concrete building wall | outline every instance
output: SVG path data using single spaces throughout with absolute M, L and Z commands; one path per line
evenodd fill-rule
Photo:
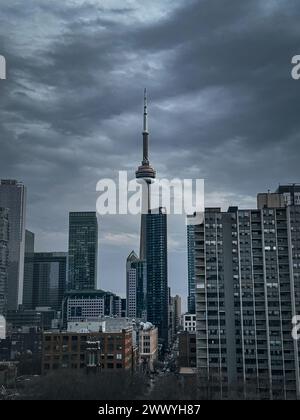
M 285 207 L 285 201 L 283 195 L 277 193 L 273 193 L 267 192 L 269 193 L 259 193 L 257 196 L 257 207 L 258 209 L 269 208 L 276 208 Z

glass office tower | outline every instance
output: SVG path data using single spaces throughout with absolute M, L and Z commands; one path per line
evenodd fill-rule
M 158 335 L 160 343 L 166 348 L 168 345 L 168 271 L 167 248 L 167 215 L 163 207 L 156 210 L 149 210 L 149 214 L 142 216 L 146 218 L 146 243 L 147 279 L 147 320 L 158 328 Z
M 25 273 L 27 273 L 26 284 L 29 289 L 24 286 L 24 298 L 26 295 L 26 300 L 24 299 L 24 307 L 30 309 L 34 309 L 37 307 L 50 307 L 55 310 L 59 311 L 61 308 L 64 295 L 66 288 L 67 254 L 58 252 L 54 253 L 35 253 L 29 257 L 27 254 L 25 261 Z M 29 272 L 33 276 L 29 280 Z
M 68 264 L 68 290 L 92 290 L 97 288 L 97 265 L 98 243 L 98 225 L 96 212 L 71 212 L 69 215 L 69 241 Z

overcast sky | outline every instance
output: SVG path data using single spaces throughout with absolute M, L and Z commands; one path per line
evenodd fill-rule
M 68 211 L 95 210 L 97 181 L 102 178 L 116 177 L 119 170 L 135 171 L 141 159 L 142 104 L 144 87 L 148 87 L 151 161 L 160 177 L 205 178 L 206 205 L 221 206 L 225 211 L 229 205 L 255 207 L 257 192 L 275 189 L 279 183 L 300 181 L 299 170 L 300 81 L 291 79 L 291 57 L 300 53 L 300 4 L 298 0 L 118 0 L 9 0 L 0 0 L 0 53 L 6 56 L 8 67 L 8 80 L 0 82 L 0 177 L 22 180 L 28 188 L 27 227 L 36 233 L 36 251 L 63 251 L 67 249 Z M 99 286 L 125 294 L 125 259 L 132 249 L 138 251 L 139 217 L 111 216 L 100 219 Z M 185 297 L 187 290 L 186 246 L 184 217 L 174 216 L 169 223 L 169 280 L 173 294 L 178 293 Z

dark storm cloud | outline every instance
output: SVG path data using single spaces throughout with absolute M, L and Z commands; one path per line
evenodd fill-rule
M 210 183 L 221 188 L 218 180 L 222 179 L 223 187 L 240 192 L 245 189 L 254 195 L 258 188 L 273 187 L 278 181 L 297 180 L 298 164 L 295 156 L 299 155 L 299 137 L 298 98 L 300 86 L 290 78 L 291 58 L 299 49 L 299 4 L 295 1 L 290 2 L 287 9 L 285 2 L 263 1 L 242 2 L 229 0 L 221 2 L 211 1 L 194 2 L 168 21 L 149 28 L 144 37 L 139 39 L 137 46 L 141 49 L 160 50 L 167 51 L 171 49 L 174 53 L 165 70 L 169 77 L 160 96 L 169 95 L 169 102 L 178 103 L 176 114 L 184 120 L 188 116 L 188 124 L 180 124 L 165 143 L 166 150 L 171 150 L 174 146 L 181 147 L 183 138 L 188 151 L 185 167 L 192 164 L 199 167 Z M 197 109 L 196 96 L 207 98 L 207 107 Z M 187 102 L 193 103 L 195 108 L 186 112 Z M 181 158 L 180 167 L 185 162 Z
M 141 98 L 143 86 L 148 86 L 150 99 L 151 158 L 160 176 L 205 177 L 208 204 L 225 206 L 230 204 L 255 205 L 256 192 L 276 187 L 279 182 L 299 181 L 299 111 L 298 100 L 300 83 L 291 79 L 291 57 L 300 53 L 299 36 L 300 4 L 296 1 L 270 0 L 250 1 L 232 0 L 164 1 L 140 2 L 132 0 L 122 1 L 83 1 L 50 2 L 34 0 L 24 2 L 15 0 L 1 6 L 1 26 L 0 53 L 6 55 L 8 63 L 8 80 L 0 85 L 1 177 L 21 178 L 29 187 L 28 224 L 38 235 L 38 246 L 44 249 L 62 249 L 66 248 L 67 216 L 68 210 L 93 208 L 96 199 L 95 186 L 100 177 L 114 177 L 119 169 L 134 170 L 140 159 L 141 145 Z M 101 221 L 101 277 L 106 287 L 109 283 L 116 290 L 124 290 L 124 259 L 132 248 L 137 248 L 138 222 L 133 218 L 108 218 Z M 170 281 L 175 290 L 184 294 L 186 281 L 184 224 L 171 221 L 170 232 L 171 255 L 170 262 Z M 113 272 L 110 262 L 115 261 Z

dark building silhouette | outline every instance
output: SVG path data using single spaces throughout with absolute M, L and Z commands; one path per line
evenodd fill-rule
M 172 289 L 168 288 L 168 297 L 169 303 L 168 307 L 169 315 L 169 323 L 168 327 L 169 333 L 169 343 L 173 342 L 176 338 L 177 332 L 179 331 L 181 324 L 181 298 L 179 295 L 173 296 L 171 296 L 171 290 Z
M 31 309 L 33 308 L 33 304 L 32 300 L 33 296 L 33 259 L 34 255 L 35 237 L 34 233 L 26 229 L 25 234 L 25 256 L 24 271 L 23 294 L 23 304 L 24 308 Z
M 26 309 L 21 306 L 18 310 L 14 311 L 8 311 L 6 316 L 7 326 L 7 331 L 15 331 L 23 328 L 24 327 L 34 327 L 39 328 L 44 330 L 48 330 L 52 328 L 53 320 L 57 319 L 57 312 L 50 308 L 46 307 L 42 307 L 35 309 Z
M 147 320 L 158 328 L 158 335 L 160 343 L 166 348 L 168 344 L 168 309 L 169 305 L 168 292 L 168 271 L 167 248 L 167 215 L 162 207 L 157 210 L 149 210 L 149 214 L 144 215 L 146 222 L 146 243 L 147 279 Z
M 14 360 L 18 361 L 18 375 L 32 375 L 41 373 L 42 340 L 42 329 L 35 327 L 24 327 L 12 332 L 10 338 L 11 342 L 10 355 L 10 360 Z
M 66 290 L 67 262 L 67 253 L 51 252 L 47 253 L 35 253 L 30 256 L 28 254 L 25 258 L 24 298 L 24 307 L 30 309 L 34 309 L 37 307 L 49 307 L 57 311 L 61 310 L 62 303 L 64 294 Z
M 21 329 L 24 327 L 36 327 L 42 329 L 43 327 L 43 321 L 42 312 L 34 310 L 29 310 L 21 308 L 17 310 L 12 310 L 7 312 L 6 320 L 9 328 L 8 329 L 16 330 Z
M 71 212 L 69 215 L 69 240 L 68 263 L 68 290 L 89 290 L 97 288 L 97 265 L 98 243 L 98 226 L 97 217 L 95 212 Z
M 126 318 L 127 316 L 127 303 L 126 298 L 121 298 L 121 317 Z
M 181 331 L 178 336 L 178 357 L 177 361 L 179 367 L 187 367 L 196 368 L 196 333 L 185 331 Z
M 9 240 L 9 215 L 8 217 L 9 209 L 0 208 L 0 315 L 5 315 L 7 308 L 7 302 L 8 276 L 9 254 L 8 244 Z

